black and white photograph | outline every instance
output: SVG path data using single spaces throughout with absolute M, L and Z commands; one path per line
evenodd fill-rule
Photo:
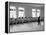
M 44 31 L 44 4 L 40 3 L 27 3 L 23 2 L 25 3 L 21 2 L 5 2 L 5 31 L 6 33 L 10 33 L 23 32 L 33 32 L 40 31 Z

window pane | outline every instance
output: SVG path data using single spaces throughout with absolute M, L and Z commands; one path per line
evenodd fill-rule
M 17 18 L 16 11 L 16 7 L 14 6 L 10 6 L 10 18 Z
M 21 7 L 17 8 L 20 10 L 24 10 L 25 9 Z
M 36 9 L 32 9 L 32 11 L 36 12 Z
M 13 11 L 10 11 L 10 18 L 13 18 Z
M 16 18 L 16 11 L 10 11 L 10 18 Z
M 40 13 L 37 13 L 37 17 L 41 16 L 40 15 Z
M 37 17 L 41 16 L 40 15 L 40 9 L 37 9 Z
M 10 9 L 16 9 L 16 7 L 14 6 L 10 6 Z
M 25 12 L 24 8 L 20 7 L 19 6 L 18 11 L 19 9 L 18 14 L 19 12 L 18 17 L 24 17 L 25 16 L 24 12 Z
M 32 9 L 32 17 L 36 17 L 36 9 Z
M 16 15 L 16 11 L 14 11 L 13 14 L 13 18 L 17 18 Z
M 32 12 L 32 17 L 36 17 L 36 12 Z
M 17 17 L 23 17 L 24 16 L 24 12 L 19 11 L 19 16 Z

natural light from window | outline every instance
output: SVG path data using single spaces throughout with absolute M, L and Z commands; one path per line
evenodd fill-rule
M 19 7 L 18 10 L 18 17 L 25 17 L 24 11 L 25 13 L 25 11 L 23 7 Z

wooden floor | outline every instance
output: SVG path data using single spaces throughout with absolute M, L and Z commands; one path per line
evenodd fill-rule
M 28 23 L 21 24 L 15 25 L 10 25 L 10 32 L 14 32 L 25 31 L 40 31 L 44 30 L 44 26 L 42 25 L 44 25 L 43 21 L 39 22 L 42 24 L 40 25 L 38 25 L 38 22 L 34 22 L 30 23 L 32 22 Z

